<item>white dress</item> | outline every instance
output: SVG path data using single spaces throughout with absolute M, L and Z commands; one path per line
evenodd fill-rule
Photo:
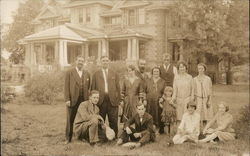
M 176 100 L 177 104 L 176 109 L 177 116 L 177 120 L 181 120 L 184 113 L 186 112 L 187 108 L 186 109 L 187 104 L 191 99 L 191 97 L 193 93 L 193 79 L 191 75 L 187 74 L 181 75 L 179 74 L 175 76 L 173 84 L 173 96 Z
M 199 114 L 194 112 L 193 114 L 189 114 L 187 111 L 183 116 L 183 117 L 179 126 L 178 129 L 185 133 L 183 134 L 176 134 L 173 139 L 174 144 L 181 144 L 185 141 L 189 139 L 194 140 L 198 140 L 198 137 L 200 133 L 200 116 Z

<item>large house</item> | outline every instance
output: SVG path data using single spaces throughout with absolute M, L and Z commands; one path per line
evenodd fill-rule
M 170 9 L 175 1 L 171 0 L 160 0 L 154 1 L 150 0 L 140 1 L 122 0 L 124 1 L 115 0 L 111 1 L 89 0 L 70 0 L 65 4 L 61 4 L 53 1 L 42 8 L 40 13 L 32 22 L 35 26 L 35 33 L 26 37 L 18 42 L 25 46 L 25 64 L 33 70 L 51 70 L 55 65 L 63 68 L 69 66 L 73 63 L 78 55 L 82 55 L 87 59 L 91 58 L 97 60 L 103 55 L 108 55 L 112 61 L 123 60 L 131 64 L 140 58 L 144 58 L 149 62 L 161 62 L 163 53 L 170 53 L 174 62 L 183 59 L 183 37 L 178 34 L 178 31 L 182 26 L 179 18 L 173 18 Z

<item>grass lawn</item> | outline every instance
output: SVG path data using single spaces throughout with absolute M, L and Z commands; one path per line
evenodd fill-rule
M 181 145 L 175 145 L 171 147 L 167 147 L 167 141 L 171 139 L 166 135 L 161 135 L 157 138 L 156 142 L 148 144 L 138 149 L 131 150 L 121 147 L 116 147 L 114 141 L 101 146 L 96 147 L 92 147 L 87 143 L 74 140 L 71 144 L 63 145 L 66 117 L 65 118 L 66 112 L 65 105 L 62 100 L 58 100 L 56 104 L 52 105 L 41 105 L 30 102 L 29 100 L 23 97 L 20 97 L 10 103 L 4 104 L 1 110 L 1 119 L 2 127 L 1 131 L 2 137 L 2 155 L 6 156 L 9 155 L 83 155 L 151 155 L 188 156 L 229 156 L 233 155 L 241 156 L 244 154 L 249 154 L 249 133 L 241 134 L 237 140 L 224 143 L 212 144 L 208 143 L 208 144 L 197 145 L 193 143 L 185 143 Z M 236 120 L 239 116 L 239 111 L 241 107 L 249 104 L 249 93 L 248 86 L 237 86 L 215 85 L 214 88 L 214 94 L 213 101 L 215 111 L 216 109 L 216 104 L 220 101 L 224 101 L 228 103 L 230 107 L 230 114 L 231 112 Z M 236 129 L 240 134 L 241 130 L 240 125 L 237 125 Z

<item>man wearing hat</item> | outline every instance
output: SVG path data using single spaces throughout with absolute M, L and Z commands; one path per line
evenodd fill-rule
M 174 137 L 173 140 L 174 144 L 181 144 L 185 142 L 186 141 L 192 141 L 194 142 L 198 140 L 198 137 L 200 133 L 200 116 L 199 114 L 195 112 L 196 108 L 196 104 L 192 101 L 190 101 L 187 105 L 187 111 L 183 116 L 180 124 L 178 128 L 177 133 Z
M 135 141 L 138 143 L 134 144 L 134 148 L 140 147 L 141 146 L 151 141 L 154 141 L 155 139 L 155 135 L 153 125 L 153 119 L 151 115 L 144 111 L 146 110 L 145 106 L 142 102 L 138 102 L 136 106 L 137 110 L 137 114 L 128 120 L 127 123 L 125 123 L 124 127 L 123 132 L 117 142 L 117 145 L 122 145 L 120 144 L 126 143 L 130 140 L 131 141 Z M 130 126 L 134 124 L 135 124 L 135 129 Z

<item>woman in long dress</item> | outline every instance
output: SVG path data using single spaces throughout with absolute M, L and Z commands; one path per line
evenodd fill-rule
M 172 99 L 173 103 L 176 103 L 177 122 L 179 123 L 181 120 L 183 115 L 187 110 L 187 103 L 192 100 L 194 99 L 193 96 L 193 81 L 192 76 L 187 73 L 187 67 L 186 63 L 181 61 L 182 62 L 179 62 L 177 67 L 178 71 L 178 75 L 175 76 L 173 86 L 173 94 Z
M 206 65 L 202 63 L 201 63 L 197 66 L 199 75 L 195 77 L 193 83 L 194 81 L 194 96 L 197 106 L 197 113 L 199 113 L 201 118 L 201 121 L 203 121 L 203 124 L 206 125 L 207 121 L 212 119 L 213 113 L 213 109 L 211 104 L 212 88 L 212 82 L 210 77 L 204 74 L 207 69 Z
M 136 114 L 136 104 L 139 99 L 139 98 L 143 98 L 143 88 L 141 84 L 141 79 L 136 76 L 135 73 L 136 68 L 132 65 L 129 65 L 127 69 L 128 75 L 122 84 L 121 90 L 121 94 L 123 109 L 123 113 L 121 118 L 121 122 L 125 122 L 134 115 Z
M 164 124 L 161 120 L 162 107 L 161 109 L 159 106 L 159 100 L 162 96 L 163 95 L 166 84 L 165 80 L 163 80 L 160 76 L 160 68 L 156 67 L 155 66 L 152 70 L 152 76 L 148 81 L 147 79 L 145 90 L 147 102 L 147 112 L 152 115 L 154 124 L 157 130 L 158 128 L 159 130 L 159 134 L 164 133 Z
M 206 138 L 203 139 L 198 141 L 198 143 L 201 143 L 212 142 L 218 138 L 220 142 L 221 141 L 226 142 L 224 141 L 234 140 L 236 135 L 234 130 L 232 127 L 233 121 L 233 117 L 229 112 L 228 114 L 229 107 L 223 102 L 222 101 L 219 105 L 217 114 L 215 115 L 211 121 L 210 120 L 204 129 L 202 133 L 206 135 Z M 211 128 L 215 122 L 216 124 L 217 122 L 217 128 L 213 129 Z

